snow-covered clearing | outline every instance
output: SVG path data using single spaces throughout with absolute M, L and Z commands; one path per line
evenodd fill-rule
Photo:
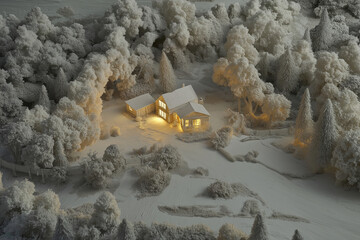
M 133 149 L 151 145 L 155 143 L 164 144 L 171 144 L 177 147 L 190 168 L 202 167 L 209 170 L 209 176 L 204 177 L 184 176 L 173 174 L 170 184 L 160 196 L 148 197 L 140 199 L 136 199 L 137 193 L 132 187 L 138 178 L 130 170 L 117 176 L 109 188 L 115 196 L 121 209 L 121 216 L 131 221 L 143 221 L 149 224 L 153 222 L 165 222 L 182 226 L 202 223 L 209 226 L 216 232 L 224 222 L 231 223 L 249 234 L 254 218 L 234 216 L 239 214 L 245 201 L 253 198 L 245 197 L 240 195 L 230 200 L 219 199 L 215 200 L 201 195 L 205 189 L 217 179 L 230 183 L 241 183 L 264 199 L 265 205 L 259 204 L 261 211 L 265 211 L 269 231 L 272 239 L 281 240 L 289 239 L 295 229 L 299 229 L 305 239 L 321 240 L 325 239 L 332 240 L 344 239 L 353 240 L 358 238 L 360 226 L 359 218 L 360 210 L 360 197 L 358 192 L 348 191 L 342 187 L 334 185 L 334 180 L 328 175 L 318 175 L 301 179 L 286 177 L 260 164 L 244 162 L 229 162 L 221 154 L 210 148 L 206 142 L 185 143 L 177 139 L 175 135 L 179 130 L 154 115 L 148 117 L 143 129 L 139 128 L 139 124 L 125 112 L 125 106 L 122 100 L 116 99 L 109 102 L 104 102 L 103 118 L 109 126 L 118 125 L 121 130 L 121 135 L 117 137 L 99 141 L 91 147 L 86 149 L 81 153 L 84 157 L 88 151 L 97 151 L 100 155 L 109 144 L 118 144 L 123 152 L 128 155 Z M 205 106 L 211 114 L 211 123 L 214 130 L 225 124 L 224 112 L 229 107 L 237 108 L 233 97 L 221 88 L 214 85 L 209 76 L 211 65 L 207 64 L 194 64 L 194 74 L 177 73 L 179 79 L 178 84 L 192 84 L 200 97 L 205 97 Z M 277 171 L 297 176 L 310 175 L 303 161 L 274 147 L 270 142 L 279 141 L 279 138 L 268 138 L 264 140 L 257 140 L 241 142 L 241 138 L 233 137 L 230 145 L 224 149 L 232 155 L 243 155 L 250 151 L 255 150 L 259 152 L 257 160 Z M 79 176 L 69 180 L 68 184 L 57 186 L 36 182 L 37 192 L 42 192 L 51 187 L 60 197 L 62 208 L 76 207 L 84 203 L 95 202 L 101 191 L 90 190 Z M 230 213 L 225 216 L 209 218 L 176 216 L 160 211 L 159 206 L 175 207 L 184 206 L 190 207 L 195 205 L 217 212 L 226 210 Z M 278 219 L 268 219 L 275 212 L 293 216 L 310 222 L 296 221 L 289 221 Z M 21 179 L 25 176 L 11 177 L 11 171 L 2 169 L 4 173 L 4 185 L 7 186 L 16 179 Z

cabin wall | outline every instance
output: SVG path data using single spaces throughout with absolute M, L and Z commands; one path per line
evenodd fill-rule
M 169 111 L 168 106 L 163 97 L 164 96 L 160 96 L 155 102 L 156 115 L 160 116 L 161 117 L 159 113 L 159 109 L 160 109 L 166 113 L 166 117 L 168 118 L 164 119 L 169 123 L 171 123 L 173 119 L 172 114 L 169 113 Z M 159 100 L 160 100 L 166 104 L 166 109 L 163 108 L 159 106 Z
M 126 111 L 131 115 L 134 117 L 137 117 L 137 112 L 133 109 L 130 110 L 130 107 L 127 103 L 126 105 Z
M 191 115 L 183 118 L 184 122 L 181 122 L 181 125 L 184 132 L 199 132 L 208 130 L 210 127 L 210 120 L 209 116 L 204 115 L 198 116 L 200 115 Z M 196 119 L 200 119 L 201 121 L 201 125 L 199 126 L 194 126 L 192 121 Z M 189 120 L 189 126 L 187 127 L 185 126 L 185 121 L 188 120 Z
M 136 110 L 132 109 L 131 111 L 128 104 L 126 104 L 126 108 L 127 112 L 128 112 L 134 117 L 142 117 L 150 114 L 154 112 L 155 108 L 155 103 L 153 104 L 149 104 L 151 105 L 146 106 L 143 108 Z

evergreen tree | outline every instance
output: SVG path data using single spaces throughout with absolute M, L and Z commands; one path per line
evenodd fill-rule
M 333 31 L 331 21 L 329 17 L 327 9 L 324 9 L 321 15 L 321 18 L 319 23 L 315 28 L 311 30 L 311 34 L 312 44 L 314 52 L 322 50 L 328 50 L 333 40 L 332 33 Z
M 176 86 L 176 78 L 171 64 L 168 58 L 164 52 L 162 52 L 162 54 L 160 62 L 160 80 L 161 86 L 164 92 L 170 92 L 175 90 Z
M 313 129 L 312 111 L 311 108 L 310 94 L 308 88 L 307 88 L 304 93 L 301 102 L 296 120 L 295 131 L 295 143 L 308 143 L 311 137 L 311 136 Z
M 268 82 L 269 72 L 269 68 L 270 62 L 269 53 L 265 52 L 263 56 L 260 60 L 256 67 L 261 75 L 261 79 L 266 82 L 267 80 Z
M 309 27 L 308 29 L 307 27 L 304 33 L 303 40 L 307 41 L 311 44 L 312 43 L 310 33 Z
M 54 162 L 54 166 L 57 166 L 64 167 L 68 165 L 68 161 L 64 151 L 64 149 L 63 145 L 60 141 L 56 140 L 54 146 L 54 158 L 55 158 Z
M 50 112 L 51 104 L 49 99 L 46 87 L 43 84 L 42 86 L 38 100 L 37 104 L 43 106 L 44 110 L 48 112 L 49 114 Z
M 292 240 L 303 240 L 303 238 L 300 234 L 298 230 L 295 230 L 295 232 L 292 238 Z
M 130 222 L 125 219 L 123 219 L 123 220 L 119 226 L 118 231 L 118 235 L 117 239 L 120 240 L 136 240 L 136 236 L 135 234 L 134 227 L 131 222 Z
M 250 235 L 248 239 L 249 240 L 267 240 L 269 239 L 267 230 L 266 226 L 264 222 L 263 216 L 260 214 L 258 214 L 255 218 Z
M 299 74 L 298 68 L 296 65 L 293 57 L 290 48 L 286 48 L 288 49 L 280 56 L 278 63 L 278 70 L 277 74 L 276 83 L 278 89 L 283 92 L 290 92 L 294 90 L 295 90 L 298 85 L 298 72 Z
M 314 162 L 317 167 L 325 168 L 325 167 L 329 166 L 332 157 L 332 153 L 336 143 L 338 137 L 338 133 L 336 127 L 336 122 L 332 103 L 330 99 L 327 99 L 325 104 L 321 111 L 319 118 L 315 126 L 315 134 L 312 143 L 312 149 L 311 153 L 314 158 Z
M 60 68 L 57 75 L 54 86 L 55 88 L 55 100 L 58 101 L 63 97 L 67 96 L 68 88 L 69 87 L 68 85 L 67 78 L 62 68 Z
M 53 235 L 53 240 L 72 240 L 75 238 L 73 228 L 71 224 L 65 216 L 59 216 L 58 219 L 56 226 L 55 231 Z

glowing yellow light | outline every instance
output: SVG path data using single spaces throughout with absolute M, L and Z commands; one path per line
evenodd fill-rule
M 166 104 L 160 100 L 158 101 L 159 107 L 163 107 L 161 108 L 166 109 Z
M 201 125 L 201 119 L 196 119 L 194 120 L 193 120 L 192 124 L 193 122 L 193 126 L 198 127 Z
M 160 109 L 159 110 L 159 114 L 162 118 L 166 119 L 167 117 L 165 112 Z
M 189 120 L 185 120 L 185 127 L 189 127 L 190 120 L 189 122 Z

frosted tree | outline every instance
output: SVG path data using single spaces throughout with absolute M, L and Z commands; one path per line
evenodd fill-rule
M 123 220 L 119 226 L 117 235 L 117 239 L 122 240 L 136 240 L 136 237 L 133 224 L 127 220 L 125 219 L 123 219 Z
M 293 91 L 297 88 L 298 84 L 298 75 L 299 71 L 294 60 L 292 53 L 289 47 L 287 49 L 283 55 L 279 58 L 278 65 L 278 69 L 276 81 L 276 84 L 279 90 L 283 92 L 289 92 Z
M 332 162 L 332 165 L 336 167 L 336 179 L 340 182 L 344 182 L 350 185 L 355 186 L 360 190 L 360 154 L 359 150 L 360 138 L 360 130 L 352 130 L 347 132 L 346 132 L 344 136 L 340 138 L 334 150 Z
M 313 97 L 318 96 L 321 90 L 326 83 L 331 83 L 337 86 L 346 79 L 349 75 L 349 68 L 347 63 L 343 59 L 339 59 L 338 55 L 333 52 L 329 52 L 323 51 L 318 54 L 317 61 L 315 67 L 316 69 L 314 75 L 314 81 L 312 81 L 309 89 Z
M 349 65 L 351 72 L 353 72 L 355 74 L 360 74 L 360 47 L 356 41 L 354 40 L 352 40 L 348 42 L 348 45 L 344 46 L 343 46 L 340 48 L 339 57 L 345 60 L 348 65 Z
M 321 112 L 318 120 L 315 126 L 313 139 L 311 145 L 312 143 L 312 151 L 311 152 L 315 166 L 316 167 L 325 168 L 329 166 L 332 157 L 332 153 L 336 144 L 337 139 L 338 135 L 335 117 L 332 103 L 330 99 L 328 99 L 325 104 Z
M 263 114 L 259 117 L 264 117 L 268 126 L 269 128 L 273 122 L 286 120 L 288 118 L 290 113 L 291 103 L 287 98 L 280 94 L 271 93 L 273 94 L 268 94 L 265 96 L 263 104 L 261 109 L 262 109 Z
M 296 231 L 295 229 L 295 232 L 292 238 L 292 240 L 303 240 L 303 238 L 297 229 Z
M 118 226 L 120 223 L 120 213 L 121 213 L 117 202 L 115 198 L 110 192 L 106 191 L 99 196 L 94 205 L 94 212 L 93 212 L 91 217 L 91 221 L 98 230 L 102 233 L 111 232 L 115 230 Z
M 256 67 L 261 75 L 261 79 L 264 81 L 268 81 L 269 79 L 269 74 L 271 69 L 270 68 L 270 54 L 266 52 L 260 54 L 260 60 L 256 66 Z
M 9 75 L 6 71 L 2 70 L 0 70 L 0 128 L 7 123 L 11 121 L 13 121 L 20 117 L 20 116 L 22 112 L 22 102 L 18 97 L 15 89 L 11 83 L 7 83 L 6 80 L 9 76 Z
M 1 131 L 0 138 L 3 144 L 7 145 L 11 151 L 15 159 L 15 161 L 20 162 L 21 158 L 22 148 L 28 145 L 32 139 L 33 137 L 33 132 L 30 126 L 24 122 L 18 122 L 16 123 L 10 123 L 5 129 Z
M 60 215 L 58 218 L 55 230 L 53 236 L 52 240 L 72 240 L 75 238 L 75 234 L 73 228 L 73 227 L 66 216 L 64 216 Z
M 41 134 L 35 133 L 30 143 L 23 148 L 21 158 L 25 165 L 35 169 L 40 168 L 53 168 L 54 155 L 53 154 L 54 142 L 53 138 L 45 134 Z
M 249 240 L 269 240 L 267 228 L 265 224 L 264 219 L 262 215 L 258 214 L 255 218 L 251 231 L 250 235 L 248 239 Z
M 224 3 L 217 3 L 219 4 L 215 4 L 211 9 L 211 10 L 213 14 L 218 20 L 221 24 L 221 25 L 226 26 L 230 25 L 230 21 L 227 10 Z
M 310 46 L 312 44 L 310 32 L 310 29 L 308 28 L 307 27 L 304 33 L 304 35 L 302 39 L 310 43 Z
M 59 69 L 56 79 L 52 86 L 54 89 L 53 88 L 54 94 L 54 98 L 57 102 L 63 97 L 67 96 L 67 94 L 69 86 L 66 75 L 65 74 L 62 68 Z
M 314 51 L 327 50 L 330 48 L 333 41 L 333 32 L 330 18 L 329 17 L 327 9 L 325 8 L 322 13 L 321 16 L 319 24 L 314 28 L 310 31 L 312 42 L 312 46 L 314 50 Z
M 162 89 L 165 92 L 170 92 L 175 90 L 176 86 L 176 77 L 174 71 L 170 62 L 165 53 L 166 52 L 162 52 L 160 63 L 160 81 Z
M 54 151 L 53 149 L 54 157 L 54 166 L 57 166 L 64 167 L 68 166 L 68 161 L 66 156 L 65 153 L 64 147 L 61 141 L 60 140 L 56 140 L 54 143 Z
M 10 220 L 14 216 L 18 214 L 24 213 L 28 213 L 32 210 L 33 206 L 34 199 L 35 185 L 31 182 L 25 179 L 21 181 L 15 181 L 13 185 L 4 190 L 1 194 L 0 203 L 0 222 Z
M 111 162 L 104 162 L 101 158 L 97 157 L 96 153 L 89 153 L 87 159 L 86 157 L 85 162 L 83 166 L 84 170 L 84 175 L 86 182 L 95 188 L 103 188 L 107 186 L 109 179 L 109 178 L 113 173 L 115 170 L 115 168 Z
M 113 165 L 115 169 L 115 171 L 125 168 L 126 162 L 126 160 L 124 156 L 122 155 L 118 146 L 114 144 L 108 146 L 105 151 L 102 160 L 105 162 L 111 162 Z
M 44 109 L 49 113 L 50 113 L 51 105 L 46 88 L 44 85 L 42 85 L 39 97 L 37 103 L 38 105 L 43 106 Z
M 299 69 L 299 82 L 301 86 L 306 85 L 304 86 L 310 85 L 310 84 L 313 80 L 314 77 L 315 67 L 317 61 L 314 55 L 314 53 L 311 47 L 311 43 L 305 40 L 300 40 L 295 46 L 292 53 L 293 53 L 294 60 Z
M 294 143 L 297 144 L 308 144 L 311 140 L 311 138 L 313 130 L 313 125 L 311 104 L 310 94 L 308 88 L 307 88 L 304 93 L 301 101 L 296 120 L 294 138 L 295 138 Z

